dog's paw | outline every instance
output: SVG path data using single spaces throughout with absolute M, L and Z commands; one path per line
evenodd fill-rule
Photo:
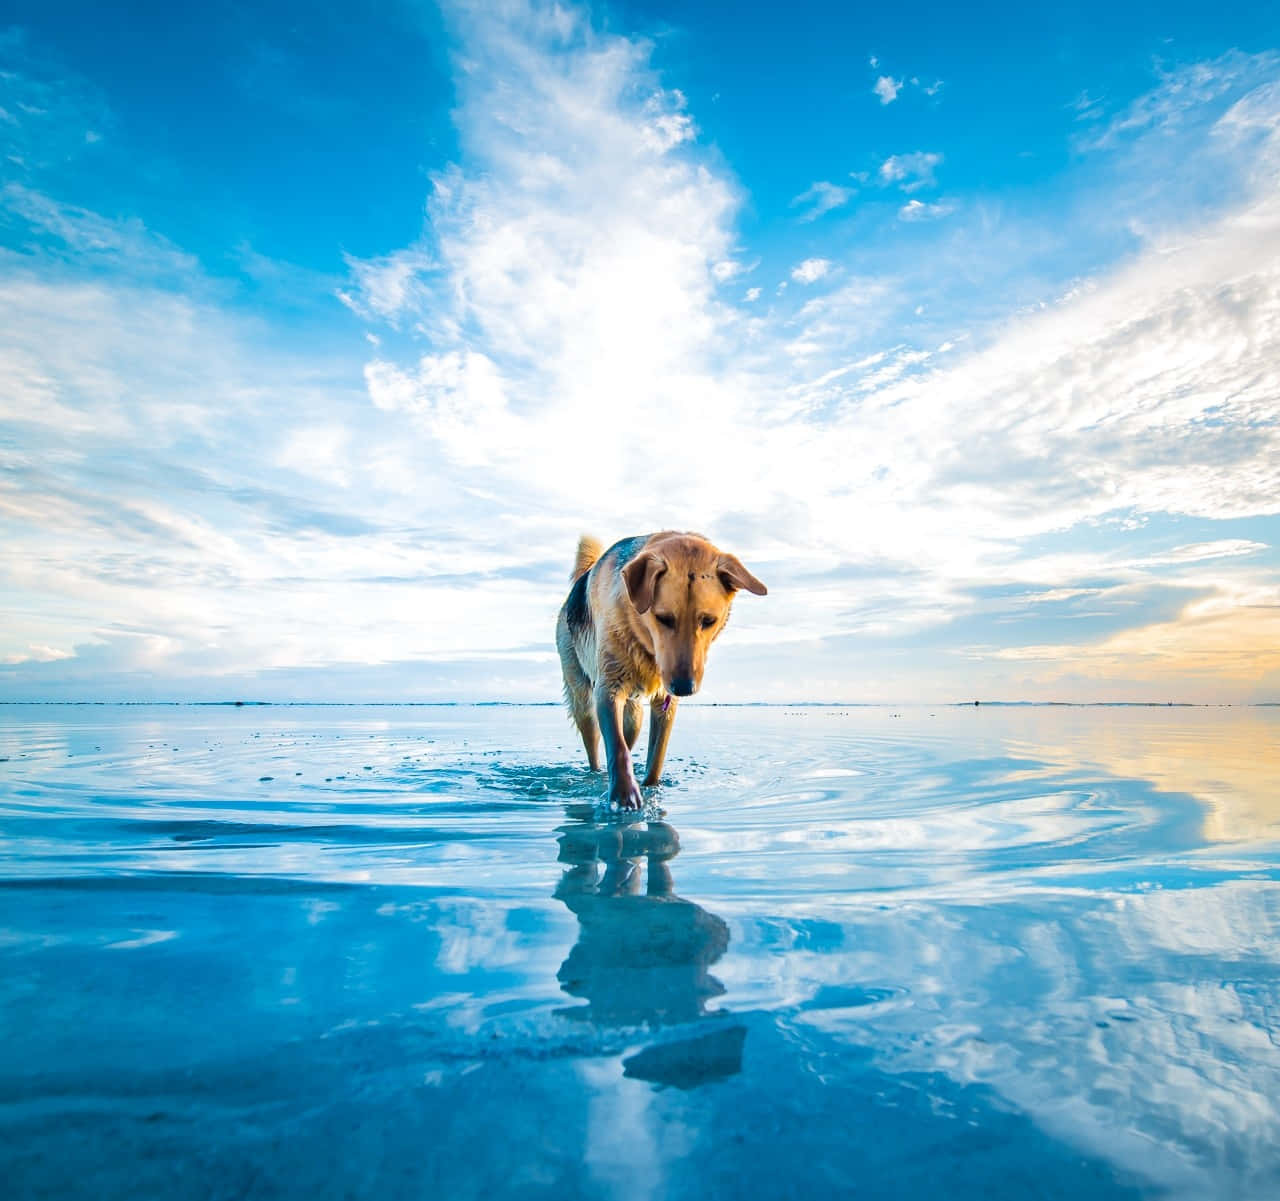
M 610 808 L 631 811 L 639 810 L 643 805 L 643 799 L 638 785 L 633 777 L 628 780 L 622 780 L 611 786 L 607 797 Z

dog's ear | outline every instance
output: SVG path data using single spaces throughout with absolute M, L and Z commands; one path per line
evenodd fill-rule
M 717 572 L 719 578 L 726 590 L 732 592 L 742 589 L 756 595 L 762 596 L 767 594 L 767 587 L 746 569 L 742 563 L 734 556 L 729 554 L 721 554 L 718 561 Z
M 667 563 L 653 553 L 639 554 L 623 568 L 623 576 L 628 594 L 637 611 L 642 614 L 648 611 L 652 606 L 658 579 L 667 569 Z

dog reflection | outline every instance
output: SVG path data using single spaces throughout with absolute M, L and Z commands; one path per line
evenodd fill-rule
M 706 1015 L 706 1003 L 726 990 L 708 969 L 724 954 L 729 942 L 728 926 L 718 917 L 674 894 L 670 860 L 680 851 L 676 830 L 662 821 L 624 825 L 574 825 L 561 828 L 559 860 L 568 865 L 554 893 L 579 918 L 579 939 L 557 973 L 563 991 L 587 1003 L 561 1011 L 564 1015 L 606 1026 L 662 1026 L 694 1022 Z M 744 1028 L 719 1027 L 701 1037 L 651 1046 L 624 1062 L 627 1075 L 685 1088 L 740 1071 Z

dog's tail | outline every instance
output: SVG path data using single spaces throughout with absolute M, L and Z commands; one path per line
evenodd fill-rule
M 579 540 L 574 567 L 570 576 L 570 581 L 574 582 L 591 568 L 601 556 L 603 547 L 599 540 L 588 535 L 583 535 Z

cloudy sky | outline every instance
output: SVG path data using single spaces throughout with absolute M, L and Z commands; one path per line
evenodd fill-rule
M 509 1 L 187 5 L 10 0 L 0 51 L 0 699 L 555 699 L 560 684 L 551 633 L 580 531 L 608 540 L 669 527 L 699 530 L 738 555 L 771 587 L 768 598 L 743 597 L 708 671 L 704 700 L 1277 700 L 1280 696 L 1280 18 L 1276 3 L 874 6 L 638 0 L 585 7 Z

